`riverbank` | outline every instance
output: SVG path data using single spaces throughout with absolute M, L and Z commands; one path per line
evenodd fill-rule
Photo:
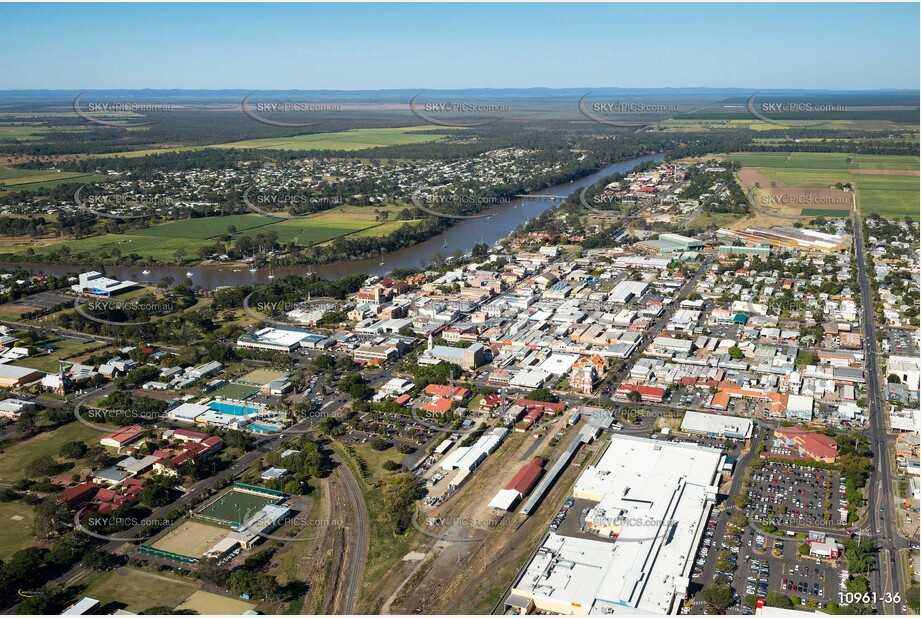
M 263 283 L 288 275 L 315 276 L 330 280 L 336 280 L 350 274 L 384 275 L 397 268 L 419 268 L 440 254 L 447 257 L 459 251 L 466 254 L 478 243 L 492 245 L 531 219 L 560 204 L 563 200 L 549 198 L 570 195 L 615 173 L 625 173 L 644 163 L 661 161 L 664 157 L 661 153 L 612 164 L 593 174 L 565 183 L 554 185 L 528 196 L 483 211 L 488 217 L 462 220 L 443 232 L 423 241 L 393 252 L 371 258 L 335 262 L 324 264 L 282 267 L 263 267 L 253 272 L 248 265 L 143 266 L 102 265 L 98 262 L 62 263 L 28 262 L 0 262 L 0 268 L 10 270 L 21 268 L 44 274 L 65 275 L 103 268 L 108 275 L 116 278 L 154 284 L 166 276 L 177 282 L 188 280 L 205 289 Z

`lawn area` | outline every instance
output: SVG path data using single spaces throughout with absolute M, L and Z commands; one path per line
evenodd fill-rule
M 194 580 L 187 580 L 128 567 L 112 571 L 94 574 L 82 582 L 88 585 L 83 595 L 99 600 L 104 609 L 116 610 L 120 608 L 135 613 L 140 613 L 149 608 L 159 606 L 174 608 L 198 590 L 202 584 Z M 105 606 L 114 603 L 119 607 L 106 608 Z
M 141 230 L 133 231 L 131 235 L 164 238 L 180 238 L 204 240 L 216 238 L 228 234 L 228 226 L 234 226 L 239 233 L 277 223 L 282 220 L 255 214 L 247 214 L 216 217 L 209 217 L 185 220 L 162 224 Z
M 26 468 L 36 457 L 48 455 L 56 457 L 62 445 L 72 441 L 82 441 L 88 444 L 97 443 L 103 434 L 76 421 L 67 424 L 50 431 L 46 431 L 25 440 L 20 440 L 5 444 L 0 447 L 0 482 L 14 482 L 27 477 Z
M 59 361 L 82 354 L 87 350 L 94 349 L 100 347 L 99 343 L 94 341 L 86 343 L 59 340 L 51 343 L 55 349 L 49 354 L 42 354 L 30 357 L 12 363 L 17 366 L 35 369 L 48 373 L 53 372 L 57 372 L 59 368 Z
M 132 158 L 171 152 L 198 150 L 209 148 L 234 149 L 299 150 L 325 150 L 352 151 L 378 147 L 422 143 L 442 140 L 448 135 L 442 129 L 421 126 L 415 127 L 355 129 L 341 132 L 311 134 L 280 138 L 265 138 L 202 146 L 197 146 L 142 150 L 119 153 L 99 154 L 91 155 L 95 158 L 118 156 L 128 158 Z
M 387 236 L 405 223 L 394 219 L 402 206 L 378 207 L 339 206 L 303 219 L 285 219 L 256 214 L 236 215 L 170 222 L 124 234 L 109 234 L 31 247 L 38 256 L 47 255 L 64 245 L 68 247 L 71 256 L 84 256 L 88 259 L 113 255 L 113 250 L 123 256 L 137 254 L 142 258 L 175 263 L 178 251 L 183 251 L 184 260 L 196 259 L 199 248 L 213 246 L 217 238 L 227 233 L 228 226 L 235 225 L 238 231 L 232 237 L 252 236 L 271 231 L 278 234 L 278 242 L 285 243 L 295 238 L 301 246 L 325 243 L 340 237 L 359 233 L 363 236 Z M 392 219 L 384 222 L 378 221 L 376 211 L 387 209 Z M 22 252 L 24 247 L 7 245 L 6 250 Z M 417 221 L 405 221 L 414 225 Z
M 0 560 L 6 561 L 17 551 L 36 544 L 32 536 L 32 525 L 34 518 L 34 509 L 22 500 L 16 500 L 12 502 L 0 503 Z

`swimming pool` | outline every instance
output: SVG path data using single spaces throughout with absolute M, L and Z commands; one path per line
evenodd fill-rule
M 277 425 L 266 424 L 256 423 L 252 423 L 249 427 L 251 430 L 260 433 L 266 433 L 275 432 L 281 430 L 283 426 Z
M 214 401 L 208 404 L 208 407 L 213 410 L 225 414 L 237 416 L 251 416 L 259 413 L 263 411 L 263 409 L 258 407 L 247 406 L 235 403 Z

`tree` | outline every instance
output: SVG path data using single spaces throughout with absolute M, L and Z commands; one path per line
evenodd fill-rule
M 119 557 L 104 551 L 97 550 L 86 554 L 81 562 L 83 566 L 95 571 L 108 571 L 117 567 L 122 563 Z
M 636 403 L 641 402 L 642 396 L 639 391 L 633 390 L 628 393 L 627 398 L 632 402 Z
M 533 401 L 550 402 L 555 402 L 556 398 L 550 389 L 541 388 L 530 391 L 525 398 Z
M 710 605 L 718 609 L 725 609 L 731 605 L 733 600 L 733 592 L 731 587 L 727 585 L 710 584 L 703 589 L 702 594 L 704 601 Z
M 731 358 L 736 360 L 744 358 L 744 354 L 741 349 L 737 346 L 733 346 L 728 349 L 728 353 Z
M 901 384 L 901 380 L 899 376 L 895 374 L 890 374 L 887 378 L 887 382 L 890 384 Z
M 27 465 L 26 470 L 27 474 L 31 477 L 38 477 L 51 476 L 57 474 L 60 470 L 59 464 L 50 455 L 43 455 L 34 459 Z
M 788 609 L 792 609 L 794 606 L 791 600 L 787 596 L 775 591 L 769 591 L 765 597 L 765 605 L 773 607 Z
M 88 449 L 85 443 L 77 441 L 69 442 L 62 445 L 59 454 L 60 457 L 68 459 L 78 459 L 82 457 L 87 453 Z

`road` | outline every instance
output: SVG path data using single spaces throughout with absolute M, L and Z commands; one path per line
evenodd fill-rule
M 213 476 L 198 482 L 188 492 L 172 503 L 152 511 L 146 520 L 161 520 L 174 511 L 193 502 L 219 482 L 229 477 L 233 477 L 258 461 L 267 453 L 280 447 L 285 440 L 290 439 L 287 432 L 263 440 L 255 449 L 244 454 L 231 465 Z M 59 577 L 57 580 L 70 584 L 82 577 L 86 571 L 83 566 L 77 564 Z M 359 541 L 358 568 L 353 567 L 351 587 L 356 588 L 355 578 L 360 576 L 363 557 L 366 552 L 367 542 L 365 535 L 358 535 L 363 538 Z M 348 394 L 341 394 L 324 407 L 324 416 L 333 414 L 349 401 Z M 285 431 L 291 433 L 308 429 L 321 420 L 322 416 L 313 416 L 296 423 Z M 109 541 L 96 549 L 113 553 L 126 544 L 122 541 Z M 81 400 L 103 396 L 115 388 L 115 385 L 108 385 L 83 396 Z M 129 529 L 118 533 L 121 538 L 133 536 L 141 531 L 143 525 L 139 524 Z M 359 511 L 367 522 L 367 511 L 360 491 L 356 497 Z M 352 479 L 350 470 L 345 465 L 346 479 Z M 349 594 L 353 603 L 357 591 Z
M 858 267 L 858 282 L 860 287 L 866 366 L 869 423 L 865 432 L 870 441 L 875 463 L 868 489 L 869 501 L 868 523 L 871 536 L 878 539 L 879 552 L 877 556 L 878 572 L 873 577 L 879 605 L 881 614 L 902 614 L 901 605 L 906 602 L 901 571 L 900 549 L 908 547 L 908 543 L 898 535 L 895 523 L 893 487 L 893 478 L 890 467 L 881 388 L 876 334 L 875 330 L 873 297 L 866 265 L 866 255 L 861 221 L 855 211 L 852 219 L 854 232 L 855 255 Z M 900 602 L 886 602 L 887 595 L 893 596 L 899 594 Z

